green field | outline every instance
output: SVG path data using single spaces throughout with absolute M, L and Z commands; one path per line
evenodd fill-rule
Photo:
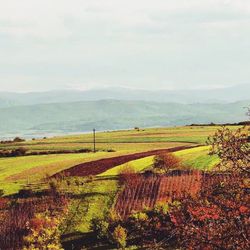
M 182 164 L 184 168 L 193 169 L 197 169 L 207 171 L 211 171 L 215 165 L 219 163 L 219 161 L 218 157 L 209 155 L 209 147 L 207 146 L 200 146 L 200 147 L 189 149 L 181 150 L 173 154 L 175 155 L 181 159 Z M 128 167 L 129 167 L 133 169 L 137 172 L 141 172 L 145 170 L 145 169 L 149 169 L 153 164 L 154 158 L 154 156 L 148 156 L 150 157 L 146 157 L 123 164 L 108 170 L 98 176 L 112 176 L 119 175 L 122 171 L 122 170 L 127 168 Z
M 96 134 L 97 149 L 102 150 L 112 149 L 118 151 L 122 151 L 126 152 L 148 150 L 155 148 L 163 148 L 170 142 L 179 142 L 200 144 L 204 144 L 208 136 L 214 133 L 219 127 L 217 126 L 184 126 L 186 127 L 162 128 L 152 128 L 142 129 L 138 131 L 136 130 L 127 130 L 107 132 L 100 132 Z M 32 140 L 20 143 L 0 144 L 0 149 L 13 149 L 22 146 L 32 151 L 57 150 L 61 150 L 89 148 L 93 149 L 93 139 L 92 134 L 84 134 L 80 135 L 74 135 L 55 137 L 44 139 L 40 139 Z M 233 125 L 232 129 L 236 129 L 238 127 Z
M 185 166 L 192 169 L 197 169 L 207 171 L 211 171 L 215 165 L 219 164 L 219 158 L 216 156 L 212 156 L 208 154 L 209 152 L 209 148 L 208 146 L 205 146 L 201 147 L 183 150 L 173 153 L 182 160 L 184 166 Z
M 77 222 L 75 228 L 70 230 L 77 230 L 81 232 L 89 232 L 91 219 L 96 218 L 101 218 L 105 215 L 112 205 L 112 203 L 115 194 L 118 190 L 118 179 L 113 178 L 120 174 L 122 170 L 128 168 L 128 166 L 133 169 L 137 172 L 141 172 L 148 169 L 152 166 L 154 160 L 154 156 L 149 156 L 120 165 L 110 169 L 97 176 L 94 182 L 92 182 L 84 186 L 82 190 L 78 192 L 90 195 L 83 198 L 75 200 L 71 209 L 73 214 L 78 214 L 79 218 L 83 218 Z M 205 170 L 211 170 L 219 161 L 217 157 L 212 156 L 208 155 L 209 149 L 207 146 L 202 146 L 196 148 L 183 150 L 173 153 L 177 156 L 182 160 L 182 163 L 185 168 Z M 90 210 L 86 210 L 86 206 L 88 206 Z M 100 204 L 102 204 L 102 209 L 100 209 Z
M 0 183 L 6 194 L 14 193 L 27 184 L 39 183 L 46 175 L 50 176 L 65 169 L 69 168 L 77 164 L 110 157 L 124 155 L 138 152 L 142 152 L 159 149 L 165 149 L 180 146 L 204 145 L 207 137 L 215 132 L 218 127 L 214 126 L 199 126 L 195 127 L 188 126 L 184 127 L 164 128 L 151 128 L 139 130 L 128 130 L 108 132 L 101 132 L 96 134 L 97 146 L 97 150 L 107 150 L 95 153 L 61 154 L 42 155 L 4 158 L 0 158 Z M 88 148 L 92 148 L 92 134 L 83 134 L 81 135 L 75 135 L 36 140 L 31 140 L 19 143 L 0 144 L 0 149 L 12 149 L 20 147 L 25 147 L 31 152 L 37 151 L 58 150 L 68 150 Z M 184 165 L 193 168 L 210 170 L 218 161 L 215 157 L 211 157 L 207 155 L 207 147 L 186 150 L 176 153 L 183 161 Z M 148 168 L 152 163 L 154 157 L 148 157 L 128 163 L 138 171 Z M 119 166 L 102 173 L 100 176 L 117 175 L 126 164 Z M 107 152 L 108 149 L 112 149 L 116 152 Z M 232 129 L 238 128 L 234 125 Z
M 5 195 L 17 193 L 21 188 L 31 188 L 34 190 L 41 190 L 48 186 L 44 181 L 44 177 L 49 176 L 74 166 L 78 164 L 95 160 L 160 149 L 165 149 L 182 146 L 198 146 L 193 148 L 181 150 L 173 153 L 180 158 L 184 169 L 196 169 L 210 171 L 219 163 L 219 159 L 215 156 L 209 156 L 209 147 L 204 145 L 208 136 L 214 133 L 218 127 L 177 127 L 175 128 L 156 128 L 140 130 L 140 131 L 133 130 L 97 133 L 97 146 L 98 152 L 61 154 L 38 155 L 0 158 L 0 189 L 4 190 Z M 91 177 L 89 182 L 87 177 L 65 177 L 59 184 L 61 191 L 68 193 L 70 198 L 70 203 L 64 231 L 64 242 L 71 244 L 74 237 L 83 237 L 91 232 L 91 221 L 95 218 L 105 218 L 112 207 L 117 194 L 121 188 L 118 176 L 124 168 L 132 168 L 137 172 L 142 172 L 152 167 L 154 160 L 154 156 L 148 156 L 113 167 L 96 176 Z M 92 134 L 84 134 L 36 140 L 32 140 L 20 143 L 0 144 L 0 149 L 14 149 L 21 146 L 27 148 L 31 152 L 42 151 L 65 150 L 72 150 L 92 147 Z M 107 149 L 113 149 L 113 152 L 108 152 Z
M 131 161 L 127 162 L 129 163 L 122 164 L 106 171 L 99 175 L 97 176 L 114 176 L 119 175 L 122 171 L 124 169 L 129 168 L 127 167 L 131 168 L 137 172 L 141 172 L 146 169 L 152 166 L 153 162 L 154 156 L 148 156 L 150 157 L 145 157 L 137 160 Z
M 70 181 L 70 187 L 65 182 L 61 182 L 60 185 L 67 193 L 75 195 L 71 200 L 71 201 L 68 219 L 68 226 L 65 231 L 66 234 L 71 233 L 77 231 L 82 232 L 86 232 L 90 231 L 90 226 L 92 218 L 103 218 L 108 212 L 114 201 L 115 196 L 118 190 L 118 180 L 110 178 L 95 178 L 94 181 L 84 183 L 84 186 L 78 185 L 76 184 L 87 179 L 83 177 L 68 177 L 66 182 Z
M 1 189 L 4 189 L 6 194 L 17 192 L 21 187 L 27 184 L 39 182 L 40 180 L 48 175 L 52 175 L 60 171 L 78 164 L 83 162 L 90 161 L 94 159 L 99 159 L 107 156 L 107 153 L 101 152 L 95 153 L 97 154 L 91 153 L 85 155 L 81 154 L 72 154 L 50 155 L 30 156 L 18 157 L 0 158 L 0 183 Z
M 115 152 L 104 152 L 88 153 L 66 154 L 37 155 L 33 156 L 11 157 L 0 158 L 0 189 L 4 189 L 5 194 L 9 194 L 17 192 L 19 189 L 28 184 L 32 184 L 37 183 L 42 180 L 46 176 L 50 176 L 63 170 L 74 166 L 81 163 L 88 162 L 95 160 L 128 154 L 130 153 L 147 151 L 155 149 L 164 148 L 170 148 L 179 146 L 186 145 L 185 143 L 164 143 L 164 145 L 154 145 L 152 146 L 148 145 L 141 148 L 132 147 L 125 150 L 119 150 Z

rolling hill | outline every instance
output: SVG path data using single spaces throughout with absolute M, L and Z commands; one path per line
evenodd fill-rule
M 0 107 L 6 107 L 24 105 L 29 105 L 51 103 L 64 103 L 86 101 L 96 101 L 106 99 L 116 99 L 130 101 L 140 100 L 150 102 L 162 102 L 167 103 L 171 102 L 182 103 L 222 103 L 227 103 L 245 100 L 249 99 L 250 88 L 250 84 L 245 84 L 225 88 L 203 89 L 191 89 L 169 90 L 153 90 L 133 89 L 117 87 L 115 88 L 92 89 L 83 91 L 75 90 L 59 90 L 44 92 L 16 93 L 0 92 Z
M 0 108 L 0 115 L 1 119 L 0 128 L 0 137 L 3 138 L 7 135 L 18 135 L 22 136 L 30 134 L 37 135 L 44 135 L 48 134 L 80 132 L 89 131 L 94 127 L 98 130 L 110 130 L 131 128 L 137 126 L 142 127 L 184 125 L 194 123 L 208 123 L 212 122 L 216 123 L 237 122 L 246 119 L 244 107 L 249 106 L 250 101 L 246 101 L 224 104 L 203 104 L 199 103 L 193 104 L 167 103 L 139 101 L 104 100 L 98 101 L 89 101 L 81 102 L 61 103 L 41 104 Z

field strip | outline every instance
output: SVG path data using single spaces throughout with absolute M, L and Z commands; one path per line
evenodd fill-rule
M 174 152 L 185 149 L 193 148 L 199 146 L 181 146 L 177 147 L 172 147 L 174 148 L 155 150 L 137 153 L 114 157 L 88 162 L 83 163 L 67 169 L 56 174 L 52 177 L 56 177 L 62 174 L 64 174 L 67 176 L 80 176 L 97 175 L 102 173 L 110 169 L 125 163 L 142 158 L 149 156 L 157 155 L 158 154 L 168 152 Z
M 140 172 L 151 167 L 153 162 L 154 156 L 148 156 L 139 159 L 127 162 L 123 164 L 119 165 L 104 172 L 98 175 L 99 177 L 110 176 L 115 176 L 120 174 L 122 170 L 128 166 L 129 167 L 130 167 L 137 172 Z

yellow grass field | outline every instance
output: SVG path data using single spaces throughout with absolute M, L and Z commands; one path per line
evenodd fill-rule
M 159 149 L 165 149 L 180 146 L 204 145 L 207 137 L 215 132 L 218 127 L 214 126 L 196 126 L 198 127 L 184 126 L 186 127 L 162 128 L 151 128 L 139 130 L 128 130 L 108 132 L 101 132 L 96 134 L 97 146 L 97 150 L 105 150 L 94 153 L 57 154 L 28 156 L 18 157 L 0 158 L 0 185 L 6 194 L 14 193 L 27 184 L 39 183 L 46 175 L 50 176 L 56 173 L 81 163 L 88 162 L 95 160 L 117 156 Z M 36 140 L 31 140 L 19 143 L 0 144 L 0 150 L 10 150 L 16 148 L 23 147 L 27 148 L 29 152 L 42 151 L 65 150 L 71 150 L 87 148 L 91 149 L 93 147 L 92 142 L 92 134 L 84 134 L 80 135 L 75 135 Z M 216 159 L 207 158 L 206 149 L 201 150 L 199 149 L 192 149 L 185 151 L 176 153 L 176 155 L 181 157 L 187 166 L 202 169 L 211 169 Z M 138 170 L 142 170 L 148 167 L 151 163 L 153 157 L 146 157 L 148 158 L 138 160 L 130 164 L 134 165 Z M 114 175 L 118 173 L 121 167 L 117 167 L 102 174 L 104 175 Z M 106 152 L 111 149 L 115 152 Z M 233 125 L 232 129 L 238 128 Z

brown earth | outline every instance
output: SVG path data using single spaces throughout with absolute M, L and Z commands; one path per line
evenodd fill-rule
M 108 158 L 83 163 L 70 168 L 66 170 L 59 172 L 52 177 L 56 177 L 62 175 L 62 174 L 68 176 L 82 176 L 97 175 L 102 173 L 107 170 L 112 168 L 130 161 L 139 159 L 145 157 L 161 154 L 161 153 L 174 152 L 185 149 L 197 147 L 198 146 L 181 146 L 172 148 L 168 149 L 165 149 L 155 150 L 137 153 L 126 155 Z

